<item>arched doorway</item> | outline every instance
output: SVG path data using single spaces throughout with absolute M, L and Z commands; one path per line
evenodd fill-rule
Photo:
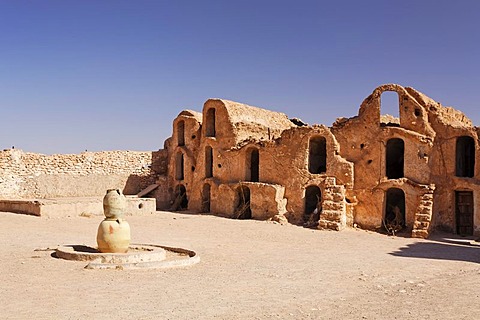
M 250 219 L 252 218 L 252 214 L 250 204 L 250 189 L 246 186 L 241 186 L 237 188 L 237 199 L 235 209 L 235 218 L 240 219 Z
M 176 186 L 175 191 L 175 197 L 171 210 L 174 211 L 179 211 L 188 209 L 188 201 L 187 192 L 185 186 L 182 184 Z
M 201 193 L 202 199 L 201 212 L 205 213 L 209 213 L 210 211 L 210 206 L 211 192 L 211 188 L 210 184 L 206 183 L 203 186 L 202 191 L 202 195 Z
M 247 175 L 246 180 L 248 181 L 255 182 L 259 182 L 259 150 L 255 148 L 253 148 L 248 151 L 247 152 Z
M 386 91 L 381 94 L 380 101 L 380 114 L 383 115 L 387 115 L 387 114 L 394 117 L 395 118 L 399 119 L 400 118 L 399 107 L 399 96 L 397 92 L 393 91 Z M 388 125 L 396 126 L 400 125 L 396 123 L 388 123 Z
M 386 191 L 385 196 L 385 203 L 384 222 L 384 226 L 389 233 L 394 233 L 399 231 L 406 226 L 406 215 L 405 194 L 403 190 L 396 188 L 391 188 Z
M 185 144 L 185 122 L 182 120 L 177 123 L 177 140 L 178 146 L 184 146 Z
M 394 138 L 387 141 L 386 150 L 386 175 L 388 179 L 396 179 L 404 177 L 404 155 L 405 149 L 403 140 L 398 138 Z
M 184 156 L 182 152 L 179 152 L 176 154 L 175 169 L 176 180 L 180 180 L 178 181 L 184 180 Z
M 205 176 L 206 178 L 210 178 L 213 177 L 213 151 L 212 147 L 208 146 L 206 146 L 205 151 Z
M 304 218 L 304 222 L 308 224 L 318 222 L 318 220 L 321 208 L 321 204 L 322 200 L 320 187 L 311 185 L 313 186 L 309 186 L 305 189 L 305 193 Z
M 215 108 L 211 108 L 207 110 L 206 119 L 206 137 L 215 137 L 216 135 L 216 121 L 215 116 L 216 118 L 215 111 L 216 111 Z
M 310 173 L 315 174 L 326 173 L 326 168 L 327 162 L 326 139 L 323 137 L 312 137 L 309 141 L 309 159 L 308 168 Z
M 475 168 L 475 142 L 473 138 L 469 136 L 462 136 L 457 138 L 456 145 L 456 177 L 473 177 Z

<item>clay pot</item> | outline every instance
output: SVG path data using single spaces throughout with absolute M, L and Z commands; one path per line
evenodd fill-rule
M 126 206 L 126 199 L 119 189 L 109 189 L 103 199 L 103 204 L 104 214 L 107 219 L 118 219 L 123 218 L 124 213 Z
M 97 234 L 97 238 L 98 250 L 103 253 L 123 253 L 127 252 L 130 242 L 130 227 L 127 221 L 120 219 L 113 220 L 107 218 L 100 223 Z

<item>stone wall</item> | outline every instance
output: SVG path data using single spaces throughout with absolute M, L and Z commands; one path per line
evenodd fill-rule
M 156 182 L 158 175 L 166 171 L 166 164 L 165 152 L 161 150 L 157 152 L 114 151 L 102 152 L 86 152 L 79 154 L 65 154 L 47 155 L 23 152 L 22 150 L 9 149 L 0 152 L 0 199 L 31 198 L 77 197 L 96 196 L 103 196 L 106 189 L 119 188 L 123 190 L 125 194 L 136 194 L 147 186 Z

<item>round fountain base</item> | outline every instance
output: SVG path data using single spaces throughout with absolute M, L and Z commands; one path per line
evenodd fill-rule
M 181 248 L 168 247 L 164 246 L 147 244 L 133 244 L 129 246 L 129 252 L 125 253 L 101 253 L 95 248 L 84 245 L 67 245 L 56 248 L 56 257 L 67 260 L 82 261 L 87 261 L 89 262 L 85 268 L 90 269 L 129 269 L 152 268 L 168 268 L 186 266 L 198 263 L 200 259 L 197 254 L 193 251 Z

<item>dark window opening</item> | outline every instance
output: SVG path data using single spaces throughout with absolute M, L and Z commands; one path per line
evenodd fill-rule
M 255 182 L 259 182 L 259 150 L 257 149 L 251 149 L 251 150 L 247 152 L 247 181 Z
M 381 94 L 380 106 L 381 110 L 381 115 L 389 115 L 399 119 L 399 97 L 397 93 L 392 91 L 386 91 Z
M 176 173 L 176 180 L 183 180 L 184 178 L 184 157 L 183 153 L 177 153 L 176 156 L 176 163 L 175 167 Z
M 475 142 L 473 138 L 468 136 L 457 137 L 456 146 L 456 176 L 461 177 L 473 177 L 475 168 Z
M 206 136 L 209 137 L 215 137 L 216 135 L 216 127 L 215 110 L 216 109 L 212 108 L 207 111 L 206 120 Z
M 209 146 L 208 145 L 205 149 L 205 174 L 206 178 L 210 178 L 213 177 L 213 149 Z
M 185 144 L 185 122 L 182 120 L 177 123 L 177 138 L 178 146 L 184 146 Z
M 188 209 L 188 199 L 186 189 L 184 185 L 177 185 L 175 189 L 175 199 L 172 205 L 172 211 L 184 210 Z
M 455 204 L 456 226 L 456 230 L 457 234 L 464 236 L 472 236 L 474 231 L 474 221 L 473 192 L 469 191 L 455 191 Z
M 252 214 L 250 204 L 250 189 L 245 186 L 241 186 L 237 188 L 237 202 L 235 208 L 235 218 L 240 219 L 250 219 L 252 218 Z
M 318 222 L 322 204 L 321 189 L 317 186 L 308 186 L 305 191 L 305 200 L 304 221 L 305 223 Z
M 395 188 L 389 188 L 386 193 L 385 205 L 384 224 L 384 228 L 390 233 L 394 233 L 399 231 L 406 226 L 405 211 L 405 195 L 402 189 Z
M 396 138 L 388 140 L 386 148 L 386 175 L 388 179 L 396 179 L 404 177 L 404 141 L 401 139 Z
M 326 172 L 326 167 L 327 161 L 326 157 L 327 153 L 326 148 L 326 139 L 323 137 L 312 137 L 309 142 L 309 172 L 313 174 L 318 174 Z
M 421 110 L 417 108 L 414 110 L 415 117 L 416 116 L 417 117 L 421 116 Z
M 202 198 L 201 212 L 205 213 L 209 213 L 210 211 L 210 205 L 211 193 L 211 189 L 210 184 L 206 183 L 203 187 L 201 196 Z

